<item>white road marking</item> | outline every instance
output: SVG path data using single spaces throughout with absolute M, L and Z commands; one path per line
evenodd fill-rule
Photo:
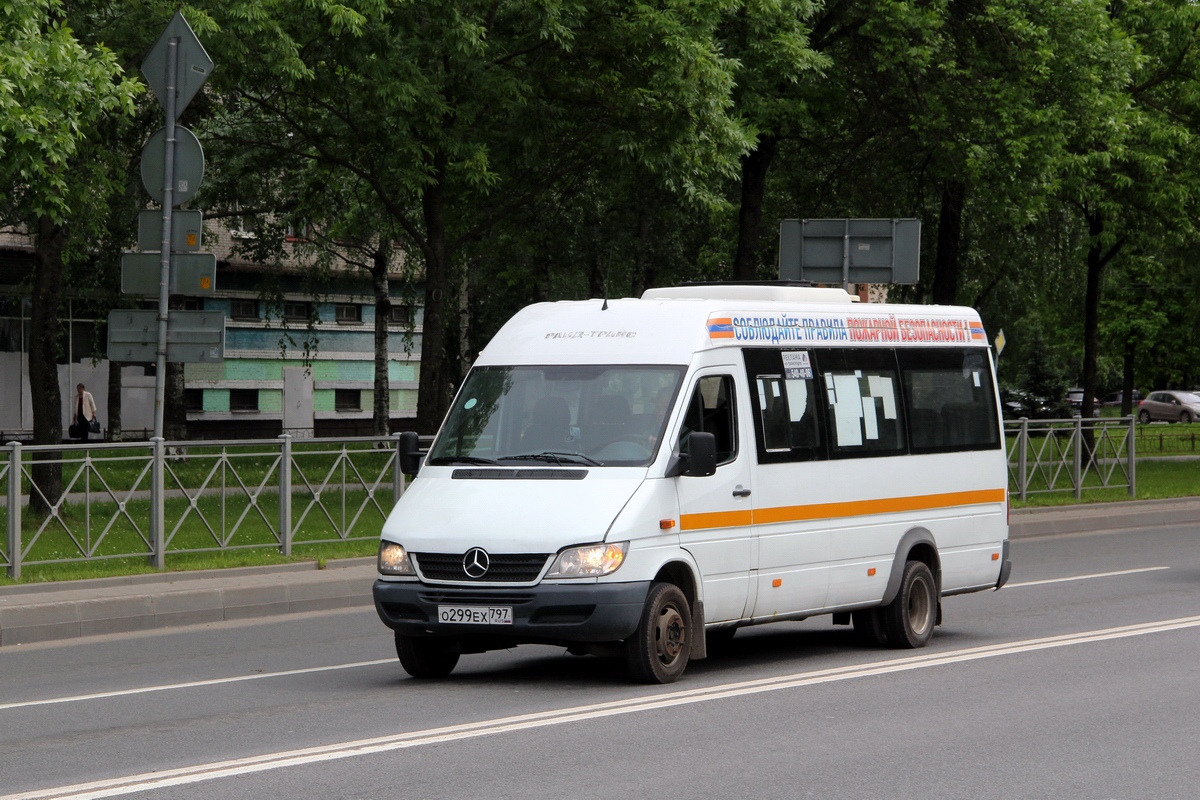
M 1006 584 L 1005 588 L 1012 588 L 1068 582 L 1098 578 L 1111 577 L 1171 569 L 1167 565 L 1154 567 L 1140 568 L 1118 571 L 1051 579 Z
M 801 687 L 1069 646 L 1200 627 L 1200 616 L 1194 616 L 966 649 L 946 653 L 917 655 L 864 665 L 856 665 L 671 692 L 650 696 L 534 713 L 286 751 L 39 790 L 2 796 L 0 800 L 93 800 L 287 768 L 575 722 Z
M 76 702 L 156 692 L 186 689 L 255 680 L 381 665 L 395 663 L 395 658 L 302 669 L 195 681 L 182 683 L 145 687 L 47 699 L 6 703 L 0 704 L 0 711 L 37 706 Z M 1166 566 L 1159 566 L 1035 581 L 1009 583 L 1003 588 L 1013 588 L 1118 576 L 1170 569 Z
M 4 710 L 108 698 L 146 693 L 185 689 L 256 680 L 372 666 L 397 663 L 395 658 L 283 671 L 203 680 L 165 685 L 145 687 L 47 699 L 0 704 L 0 711 Z

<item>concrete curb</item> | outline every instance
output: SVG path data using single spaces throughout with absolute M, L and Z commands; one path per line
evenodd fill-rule
M 371 588 L 376 572 L 373 557 L 337 568 L 269 571 L 257 568 L 226 576 L 222 571 L 171 574 L 156 581 L 127 582 L 123 579 L 71 582 L 55 590 L 12 591 L 26 587 L 12 587 L 0 593 L 0 646 L 278 615 L 372 605 Z
M 1120 502 L 1047 508 L 1013 510 L 1010 514 L 1010 538 L 1130 529 L 1190 523 L 1200 521 L 1200 498 Z
M 0 587 L 0 646 L 316 611 L 372 606 L 371 588 L 376 574 L 374 557 L 329 561 L 326 569 L 316 569 L 313 563 L 143 575 L 68 582 Z M 1014 539 L 1200 522 L 1200 497 L 1181 500 L 1138 501 L 1011 511 L 1009 536 Z

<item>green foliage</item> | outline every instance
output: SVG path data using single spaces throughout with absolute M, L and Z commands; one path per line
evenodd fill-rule
M 63 18 L 64 9 L 60 0 L 10 0 L 0 5 L 0 219 L 9 223 L 43 215 L 62 222 L 71 212 L 70 198 L 71 162 L 92 125 L 109 112 L 131 113 L 138 85 L 123 77 L 115 54 L 100 44 L 90 48 L 81 45 Z

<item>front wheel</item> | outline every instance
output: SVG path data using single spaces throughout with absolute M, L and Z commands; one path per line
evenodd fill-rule
M 1180 422 L 1186 424 L 1192 422 L 1192 416 L 1189 411 L 1184 411 L 1181 413 Z
M 459 654 L 452 644 L 441 639 L 429 637 L 416 637 L 404 635 L 397 632 L 395 636 L 396 651 L 401 665 L 410 676 L 424 679 L 445 677 L 451 673 L 459 659 Z
M 1143 424 L 1149 424 L 1151 420 L 1151 416 L 1147 410 L 1143 410 L 1139 412 L 1138 417 L 1139 422 Z
M 665 684 L 673 682 L 681 676 L 690 657 L 691 644 L 689 636 L 691 629 L 690 608 L 682 591 L 671 583 L 654 583 L 651 587 L 636 631 L 625 643 L 626 662 L 632 677 L 640 682 Z
M 937 588 L 932 573 L 927 565 L 919 561 L 908 561 L 905 566 L 898 594 L 890 604 L 882 609 L 888 644 L 900 649 L 924 647 L 931 638 L 937 619 Z

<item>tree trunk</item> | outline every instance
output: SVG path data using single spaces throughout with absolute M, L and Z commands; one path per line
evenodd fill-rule
M 388 272 L 390 249 L 382 242 L 374 254 L 371 272 L 375 299 L 374 343 L 374 362 L 373 435 L 378 437 L 390 435 L 390 401 L 388 327 L 391 305 L 388 281 Z
M 939 218 L 932 297 L 933 304 L 956 305 L 959 279 L 962 220 L 966 189 L 965 185 L 958 181 L 948 181 L 943 188 Z
M 1098 326 L 1100 291 L 1100 283 L 1104 266 L 1111 257 L 1104 255 L 1100 237 L 1104 230 L 1104 221 L 1099 213 L 1087 215 L 1090 239 L 1087 257 L 1087 281 L 1085 293 L 1084 349 L 1081 416 L 1086 419 L 1094 416 L 1094 396 L 1097 384 L 1098 343 Z
M 635 261 L 632 279 L 632 297 L 640 297 L 647 288 L 652 288 L 656 286 L 657 276 L 655 266 L 655 259 L 651 257 L 651 233 L 652 229 L 650 209 L 642 208 L 639 214 L 637 228 Z
M 107 419 L 110 441 L 121 441 L 123 437 L 122 422 L 122 369 L 124 365 L 122 362 L 108 361 Z
M 57 445 L 63 442 L 62 419 L 63 406 L 59 383 L 57 359 L 58 355 L 59 318 L 64 274 L 62 255 L 65 238 L 64 228 L 44 215 L 37 220 L 35 269 L 33 281 L 29 370 L 33 418 L 34 444 Z M 44 459 L 59 459 L 57 453 L 35 453 L 31 476 L 36 488 L 30 488 L 30 511 L 44 513 L 60 501 L 63 489 L 61 461 L 38 463 Z
M 602 257 L 603 233 L 600 220 L 598 216 L 591 224 L 593 255 L 588 275 L 588 298 L 603 298 L 607 299 L 607 284 Z
M 1129 416 L 1133 413 L 1134 369 L 1136 350 L 1136 338 L 1130 335 L 1126 342 L 1124 351 L 1123 368 L 1121 416 Z
M 758 247 L 766 180 L 769 169 L 777 150 L 778 138 L 774 136 L 761 136 L 758 141 L 756 148 L 742 158 L 742 174 L 741 201 L 739 210 L 737 247 L 733 264 L 733 281 L 750 281 L 758 279 Z
M 447 327 L 450 321 L 448 311 L 450 298 L 444 211 L 445 197 L 444 185 L 447 157 L 442 153 L 435 156 L 433 181 L 424 191 L 422 197 L 423 213 L 426 231 L 424 320 L 422 336 L 417 416 L 418 433 L 426 435 L 435 433 L 450 403 L 457 375 L 451 371 L 450 357 L 447 348 Z

